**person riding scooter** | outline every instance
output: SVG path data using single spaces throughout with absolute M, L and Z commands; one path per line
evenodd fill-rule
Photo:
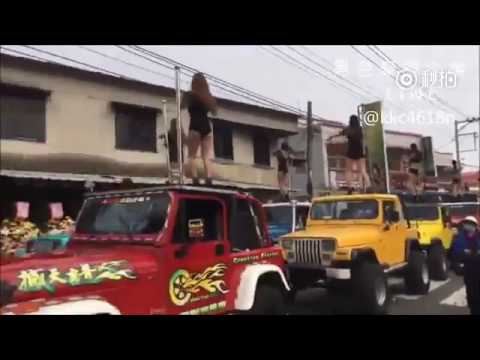
M 456 269 L 461 268 L 460 264 L 463 264 L 463 274 L 467 297 L 467 302 L 472 315 L 480 315 L 480 232 L 478 228 L 478 221 L 472 216 L 468 216 L 463 220 L 461 228 L 453 240 L 451 251 L 452 261 Z

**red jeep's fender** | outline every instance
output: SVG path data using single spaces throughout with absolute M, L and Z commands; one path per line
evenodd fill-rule
M 228 307 L 237 310 L 246 311 L 251 309 L 254 303 L 257 284 L 260 277 L 266 274 L 277 274 L 280 280 L 278 285 L 283 287 L 286 291 L 290 291 L 290 288 L 287 282 L 284 274 L 282 268 L 278 265 L 270 263 L 265 263 L 263 264 L 253 264 L 245 266 L 243 269 L 239 269 L 232 274 L 232 284 L 236 288 L 236 292 L 231 292 L 227 297 L 227 303 L 232 306 Z
M 101 314 L 116 315 L 121 315 L 119 309 L 111 304 L 105 299 L 99 296 L 76 296 L 53 299 L 46 299 L 42 298 L 28 301 L 10 304 L 1 308 L 0 313 L 2 315 L 97 315 Z

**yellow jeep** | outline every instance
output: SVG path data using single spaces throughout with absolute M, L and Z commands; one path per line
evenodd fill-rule
M 294 290 L 316 286 L 320 284 L 330 290 L 345 289 L 350 292 L 359 310 L 364 313 L 379 314 L 387 312 L 390 297 L 386 277 L 393 272 L 404 271 L 406 290 L 412 294 L 424 294 L 428 292 L 430 284 L 430 278 L 425 254 L 421 250 L 417 232 L 411 225 L 406 217 L 402 203 L 398 196 L 386 194 L 363 194 L 357 195 L 325 196 L 313 199 L 305 230 L 292 233 L 281 238 L 280 242 L 287 265 L 289 279 Z
M 421 248 L 428 252 L 428 263 L 429 271 L 433 280 L 446 280 L 448 277 L 447 252 L 450 248 L 454 237 L 454 231 L 450 226 L 449 221 L 449 217 L 447 208 L 435 204 L 421 203 L 405 203 L 409 219 L 412 226 L 416 228 L 420 236 L 419 240 Z

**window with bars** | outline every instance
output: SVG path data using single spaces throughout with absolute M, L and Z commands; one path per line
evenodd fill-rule
M 114 103 L 115 115 L 115 145 L 118 150 L 125 150 L 151 152 L 157 152 L 157 148 L 156 121 L 157 111 L 151 108 L 147 108 L 131 105 Z
M 234 159 L 233 152 L 233 133 L 231 125 L 224 121 L 215 118 L 212 122 L 213 123 L 214 141 L 214 149 L 215 157 L 221 159 L 232 160 Z
M 0 84 L 0 138 L 3 139 L 28 141 L 46 143 L 46 101 L 49 93 L 46 91 L 21 87 L 7 84 Z

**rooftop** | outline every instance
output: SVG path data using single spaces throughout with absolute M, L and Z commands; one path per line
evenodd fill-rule
M 10 54 L 0 53 L 0 62 L 1 66 L 11 65 L 23 67 L 35 70 L 46 71 L 57 74 L 60 73 L 73 77 L 108 83 L 111 85 L 129 86 L 141 90 L 151 91 L 160 93 L 165 96 L 175 97 L 176 93 L 175 89 L 171 87 L 151 83 L 123 76 L 112 75 L 98 71 L 87 70 L 55 62 L 34 60 L 26 57 L 9 55 Z M 291 120 L 297 120 L 299 114 L 267 107 L 220 97 L 216 97 L 219 104 L 227 106 L 233 106 L 240 107 L 254 111 L 261 111 L 270 113 L 274 113 L 278 115 L 291 117 Z

